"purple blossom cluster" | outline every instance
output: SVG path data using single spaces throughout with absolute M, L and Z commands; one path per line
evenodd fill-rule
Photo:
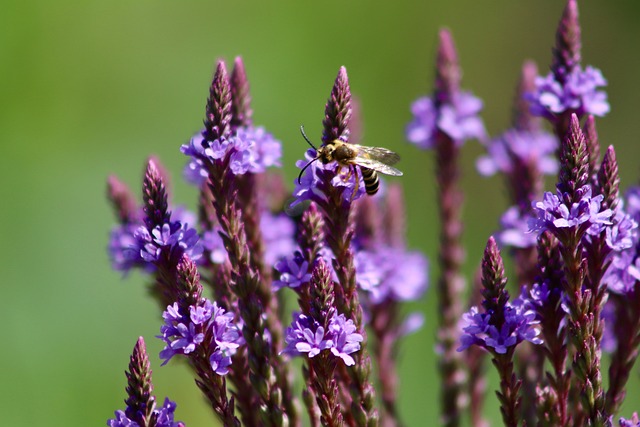
M 332 355 L 341 360 L 347 366 L 354 366 L 355 360 L 349 355 L 359 350 L 363 340 L 363 336 L 356 332 L 356 327 L 353 320 L 345 318 L 344 314 L 335 314 L 330 319 L 326 328 L 313 319 L 300 313 L 294 313 L 292 326 L 287 328 L 285 340 L 287 345 L 282 353 L 294 356 L 298 356 L 306 354 L 309 358 L 313 358 L 325 350 L 329 350 Z
M 305 201 L 310 201 L 321 205 L 327 203 L 327 195 L 326 182 L 330 182 L 331 186 L 341 192 L 343 202 L 349 204 L 363 196 L 365 192 L 364 186 L 362 178 L 362 174 L 358 174 L 358 181 L 356 189 L 356 175 L 350 170 L 341 166 L 336 162 L 332 162 L 325 164 L 318 161 L 313 161 L 317 154 L 315 150 L 309 149 L 305 154 L 305 160 L 300 160 L 296 162 L 296 166 L 301 169 L 309 165 L 299 180 L 295 180 L 295 187 L 293 193 L 295 199 L 290 206 L 293 207 Z
M 156 226 L 150 230 L 141 221 L 132 223 L 121 224 L 113 229 L 110 236 L 108 248 L 113 268 L 126 273 L 133 268 L 142 268 L 148 271 L 153 271 L 157 262 L 163 257 L 178 260 L 185 254 L 193 260 L 197 260 L 201 257 L 204 247 L 196 229 L 190 227 L 195 221 L 193 214 L 179 207 L 172 216 L 175 220 Z
M 397 357 L 402 336 L 419 328 L 425 320 L 422 312 L 407 314 L 402 304 L 421 299 L 428 286 L 429 262 L 423 254 L 407 249 L 402 187 L 380 180 L 381 190 L 374 198 L 366 195 L 362 170 L 318 159 L 318 149 L 311 149 L 295 164 L 301 171 L 293 190 L 293 202 L 284 206 L 289 193 L 280 175 L 266 173 L 267 168 L 281 165 L 282 144 L 263 128 L 252 125 L 248 80 L 240 57 L 229 75 L 224 61 L 219 61 L 209 92 L 203 129 L 179 150 L 189 158 L 183 175 L 199 189 L 198 215 L 170 207 L 166 173 L 155 159 L 149 161 L 143 184 L 143 204 L 139 207 L 124 185 L 112 177 L 108 194 L 120 223 L 110 235 L 109 252 L 114 269 L 125 272 L 138 267 L 150 274 L 150 292 L 164 310 L 159 338 L 165 343 L 160 355 L 164 366 L 177 354 L 187 357 L 198 387 L 223 426 L 304 425 L 292 381 L 290 357 L 303 356 L 304 404 L 312 426 L 399 425 Z M 510 128 L 489 141 L 480 114 L 484 103 L 460 86 L 462 72 L 450 31 L 440 31 L 433 95 L 415 100 L 405 137 L 412 145 L 434 151 L 439 222 L 437 344 L 442 420 L 447 427 L 458 427 L 469 414 L 472 425 L 487 425 L 482 410 L 486 394 L 485 356 L 489 356 L 500 378 L 497 396 L 504 425 L 613 425 L 621 407 L 640 345 L 640 187 L 633 187 L 621 198 L 618 164 L 611 146 L 601 160 L 594 116 L 603 116 L 609 111 L 603 75 L 595 68 L 581 65 L 577 0 L 568 0 L 557 31 L 550 74 L 540 78 L 534 63 L 524 65 Z M 465 274 L 460 153 L 466 140 L 478 139 L 488 152 L 475 163 L 481 176 L 504 175 L 510 204 L 500 220 L 500 231 L 487 241 L 479 272 L 473 280 Z M 131 356 L 127 378 L 127 410 L 117 411 L 107 426 L 183 426 L 174 420 L 175 404 L 168 399 L 156 410 L 148 356 L 141 337 Z M 358 140 L 357 109 L 353 108 L 346 68 L 341 68 L 325 106 L 322 142 Z M 298 305 L 287 328 L 284 321 L 289 315 L 281 289 L 294 291 Z M 514 276 L 507 279 L 499 242 L 514 265 Z M 556 192 L 544 192 L 544 175 L 557 175 Z M 619 418 L 619 426 L 640 426 L 636 413 L 631 419 Z M 542 120 L 547 119 L 555 134 L 543 131 Z M 604 365 L 609 363 L 609 377 L 603 382 Z M 521 295 L 510 301 L 514 289 Z
M 160 409 L 154 409 L 153 416 L 156 420 L 155 427 L 184 427 L 184 423 L 174 421 L 174 414 L 177 405 L 166 397 L 164 403 Z M 124 411 L 118 409 L 115 413 L 115 418 L 107 420 L 107 427 L 142 427 L 140 424 L 128 418 Z
M 226 311 L 222 308 L 218 307 L 216 303 L 205 300 L 202 306 L 189 306 L 189 316 L 181 314 L 178 303 L 168 306 L 163 314 L 164 324 L 161 328 L 161 335 L 159 336 L 166 344 L 160 355 L 164 365 L 174 356 L 178 354 L 187 355 L 195 351 L 199 346 L 204 345 L 208 346 L 209 361 L 214 372 L 220 375 L 227 375 L 231 362 L 231 358 L 244 341 L 240 332 L 240 327 L 234 323 L 234 314 Z
M 411 110 L 414 119 L 407 127 L 407 139 L 417 146 L 423 149 L 430 149 L 435 146 L 439 132 L 443 133 L 460 145 L 470 139 L 484 140 L 486 133 L 483 122 L 479 115 L 483 105 L 482 101 L 468 92 L 457 92 L 448 103 L 438 103 L 434 98 L 426 97 L 420 98 L 413 103 Z
M 462 351 L 474 345 L 502 354 L 506 353 L 508 349 L 516 346 L 525 340 L 535 344 L 541 344 L 542 340 L 538 336 L 540 331 L 535 327 L 539 322 L 536 318 L 536 314 L 528 300 L 522 297 L 516 299 L 512 302 L 507 303 L 499 317 L 501 321 L 496 323 L 497 314 L 490 312 L 480 312 L 478 308 L 474 306 L 468 312 L 463 315 L 461 327 L 464 333 L 458 351 Z
M 478 171 L 485 176 L 490 176 L 499 172 L 508 175 L 512 174 L 514 170 L 523 165 L 528 165 L 546 175 L 555 175 L 558 170 L 558 162 L 555 155 L 558 145 L 557 139 L 551 134 L 540 131 L 535 132 L 524 130 L 510 129 L 497 138 L 491 140 L 487 145 L 487 155 L 479 157 L 476 164 Z
M 577 67 L 564 77 L 564 82 L 558 81 L 558 77 L 552 72 L 545 76 L 536 78 L 536 90 L 528 95 L 531 102 L 531 112 L 536 115 L 552 119 L 559 115 L 568 111 L 576 113 L 580 117 L 589 114 L 596 116 L 604 116 L 609 112 L 610 108 L 607 98 L 607 93 L 598 89 L 607 85 L 607 81 L 602 75 L 601 71 L 588 65 L 584 70 Z
M 603 195 L 592 196 L 591 186 L 585 186 L 579 190 L 581 196 L 579 200 L 570 204 L 566 202 L 567 197 L 559 189 L 556 194 L 549 192 L 545 193 L 542 201 L 534 203 L 534 216 L 529 223 L 530 231 L 537 232 L 548 230 L 554 233 L 562 233 L 569 229 L 577 230 L 581 235 L 591 229 L 594 233 L 604 230 L 604 226 L 612 224 L 611 219 L 613 213 L 611 209 L 602 209 Z
M 360 290 L 366 294 L 369 302 L 374 305 L 379 304 L 388 299 L 395 301 L 413 301 L 419 299 L 427 289 L 427 277 L 428 265 L 426 257 L 420 252 L 413 252 L 402 249 L 385 246 L 380 246 L 373 251 L 363 250 L 356 252 L 355 263 L 357 272 L 356 279 Z
M 208 172 L 205 163 L 222 159 L 231 154 L 230 169 L 234 175 L 242 175 L 246 173 L 264 173 L 268 167 L 281 166 L 280 160 L 282 155 L 281 143 L 262 127 L 239 127 L 230 137 L 222 137 L 213 141 L 207 141 L 204 136 L 205 131 L 199 132 L 190 139 L 189 143 L 181 146 L 181 152 L 190 158 L 184 170 L 185 179 L 190 183 L 199 186 L 203 184 L 208 176 Z

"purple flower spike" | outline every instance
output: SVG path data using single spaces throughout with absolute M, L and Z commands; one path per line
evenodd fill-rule
M 133 195 L 127 186 L 115 176 L 113 175 L 108 177 L 107 186 L 107 196 L 113 206 L 119 221 L 122 224 L 127 224 L 132 222 L 136 222 L 140 220 L 139 208 Z
M 581 60 L 581 31 L 578 18 L 578 11 L 577 0 L 568 0 L 556 32 L 556 45 L 553 51 L 553 62 L 551 68 L 554 74 L 559 82 L 564 82 L 567 76 L 575 70 L 579 68 Z
M 486 137 L 484 125 L 478 115 L 482 109 L 482 101 L 471 94 L 460 90 L 460 84 L 461 72 L 453 39 L 450 32 L 446 29 L 439 32 L 439 43 L 436 64 L 436 76 L 434 96 L 420 98 L 412 104 L 413 121 L 409 124 L 406 131 L 407 139 L 419 147 L 425 149 L 435 148 L 441 133 L 452 139 L 457 146 L 461 146 L 466 140 L 474 138 L 482 140 Z
M 156 408 L 155 398 L 152 394 L 153 390 L 153 385 L 151 381 L 151 371 L 144 341 L 141 336 L 137 342 L 130 360 L 129 369 L 126 373 L 128 384 L 127 388 L 128 398 L 126 399 L 127 407 L 125 411 L 119 410 L 115 411 L 115 418 L 107 420 L 107 427 L 138 427 L 152 425 L 159 427 L 184 427 L 183 423 L 174 421 L 174 413 L 177 405 L 166 397 L 161 408 Z

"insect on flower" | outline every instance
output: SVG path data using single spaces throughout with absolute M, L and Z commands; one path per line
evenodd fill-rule
M 349 168 L 348 180 L 352 171 L 358 183 L 358 174 L 356 166 L 360 166 L 367 194 L 372 195 L 377 193 L 379 186 L 378 172 L 388 175 L 395 176 L 403 176 L 401 171 L 391 166 L 400 161 L 400 156 L 396 153 L 383 147 L 370 147 L 354 144 L 347 143 L 337 139 L 316 148 L 306 135 L 302 125 L 300 129 L 304 138 L 311 147 L 316 150 L 317 156 L 303 167 L 299 175 L 298 182 L 300 183 L 303 172 L 315 161 L 320 160 L 324 165 L 336 160 L 340 167 L 345 166 Z

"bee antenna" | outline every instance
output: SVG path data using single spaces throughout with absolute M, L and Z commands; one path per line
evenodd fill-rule
M 317 149 L 309 139 L 306 134 L 304 130 L 304 126 L 302 125 L 301 124 L 300 129 L 301 133 L 303 137 L 312 148 L 317 151 Z
M 314 162 L 320 158 L 318 157 L 315 158 L 307 163 L 303 168 L 300 173 L 298 179 L 298 184 L 301 184 L 301 179 L 302 175 L 307 168 Z

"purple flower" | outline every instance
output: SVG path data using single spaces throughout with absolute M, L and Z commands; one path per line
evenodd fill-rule
M 293 314 L 293 320 L 292 324 L 286 331 L 285 341 L 287 346 L 281 353 L 293 356 L 300 355 L 306 352 L 311 359 L 322 351 L 332 346 L 331 337 L 326 337 L 325 330 L 322 326 L 311 318 L 301 313 L 297 312 Z
M 558 166 L 555 154 L 558 144 L 557 139 L 551 134 L 543 132 L 532 132 L 512 129 L 487 144 L 487 150 L 488 154 L 479 158 L 476 164 L 479 173 L 485 176 L 491 176 L 498 172 L 510 174 L 517 168 L 524 164 L 532 166 L 542 174 L 553 175 L 557 173 Z
M 626 202 L 626 211 L 637 221 L 640 217 L 640 186 L 633 186 L 628 188 L 626 192 L 624 197 Z
M 204 247 L 208 252 L 210 261 L 215 264 L 222 264 L 228 259 L 228 255 L 223 242 L 222 238 L 219 233 L 221 229 L 220 227 L 216 226 L 213 230 L 205 231 L 202 238 L 202 242 Z
M 319 161 L 314 161 L 306 170 L 299 182 L 297 178 L 294 182 L 295 186 L 293 194 L 295 199 L 290 206 L 292 207 L 306 200 L 312 201 L 322 205 L 327 202 L 326 190 L 325 186 L 327 181 L 330 181 L 330 185 L 342 191 L 342 198 L 345 203 L 350 203 L 365 194 L 365 191 L 361 173 L 358 173 L 358 187 L 354 195 L 355 179 L 355 174 L 348 168 L 342 167 L 335 161 L 324 164 Z M 296 166 L 301 169 L 316 157 L 316 151 L 310 148 L 305 154 L 305 160 L 300 160 L 296 162 Z M 339 167 L 341 172 L 336 172 Z
M 454 101 L 436 106 L 433 98 L 423 97 L 414 102 L 411 108 L 414 120 L 408 125 L 406 132 L 408 140 L 423 149 L 433 148 L 439 131 L 447 135 L 460 146 L 467 140 L 474 138 L 481 140 L 485 139 L 486 133 L 482 120 L 478 115 L 482 109 L 482 101 L 468 92 L 458 92 L 452 96 Z
M 557 115 L 569 111 L 573 111 L 580 117 L 586 114 L 597 116 L 603 116 L 609 112 L 610 108 L 607 98 L 606 92 L 597 89 L 602 86 L 606 86 L 607 82 L 598 69 L 588 66 L 583 72 L 579 66 L 568 74 L 564 85 L 557 81 L 552 71 L 545 77 L 537 77 L 536 82 L 536 89 L 533 93 L 529 93 L 527 97 L 531 102 L 531 113 L 552 119 Z
M 581 189 L 583 194 L 579 202 L 573 204 L 568 207 L 563 201 L 563 195 L 559 190 L 556 195 L 550 192 L 545 192 L 543 200 L 532 204 L 535 216 L 529 220 L 529 226 L 531 231 L 540 232 L 546 230 L 557 233 L 564 229 L 571 229 L 580 227 L 580 230 L 585 231 L 590 227 L 594 225 L 602 226 L 611 224 L 612 211 L 609 209 L 601 210 L 601 204 L 603 199 L 602 195 L 591 197 L 591 189 L 588 185 Z
M 183 254 L 187 254 L 194 261 L 199 259 L 203 251 L 203 246 L 196 230 L 192 228 L 187 224 L 176 221 L 170 223 L 166 223 L 161 226 L 157 226 L 150 232 L 146 227 L 142 226 L 137 229 L 134 235 L 141 247 L 140 255 L 146 261 L 150 263 L 154 263 L 160 260 L 163 254 L 167 254 L 172 259 L 179 260 Z
M 522 216 L 520 209 L 516 206 L 512 206 L 503 214 L 500 220 L 501 230 L 496 233 L 496 241 L 502 246 L 509 246 L 519 248 L 528 248 L 536 245 L 537 239 L 537 235 L 529 232 L 529 227 L 528 222 L 531 218 L 530 215 Z
M 359 288 L 367 293 L 369 300 L 372 304 L 379 304 L 385 300 L 390 299 L 396 301 L 410 301 L 419 299 L 427 289 L 427 277 L 428 263 L 426 257 L 418 252 L 408 252 L 402 249 L 381 246 L 374 251 L 358 251 L 355 258 L 356 274 L 356 280 Z
M 626 214 L 620 207 L 616 212 L 612 219 L 613 223 L 611 226 L 606 228 L 606 233 L 605 240 L 609 248 L 615 251 L 620 251 L 634 247 L 638 241 L 637 230 L 638 226 L 637 222 L 632 219 L 630 215 Z
M 184 170 L 185 180 L 200 187 L 208 175 L 205 164 L 225 158 L 230 153 L 230 160 L 229 167 L 233 174 L 240 175 L 247 173 L 263 173 L 267 167 L 279 166 L 282 153 L 281 143 L 263 128 L 250 126 L 238 128 L 234 134 L 228 137 L 222 137 L 212 142 L 206 141 L 201 132 L 193 136 L 188 144 L 182 145 L 181 152 L 191 157 Z
M 116 270 L 122 271 L 126 273 L 131 269 L 135 267 L 154 267 L 145 262 L 141 255 L 141 248 L 138 241 L 134 236 L 136 231 L 139 227 L 143 227 L 142 222 L 136 223 L 122 224 L 116 227 L 111 231 L 108 248 L 109 254 L 111 259 L 112 267 Z
M 616 349 L 618 344 L 618 340 L 615 334 L 613 326 L 616 318 L 616 308 L 612 300 L 608 300 L 604 305 L 601 314 L 601 318 L 605 321 L 605 326 L 603 329 L 601 344 L 602 350 L 607 353 L 613 353 Z
M 347 366 L 351 366 L 355 364 L 355 360 L 350 355 L 360 349 L 360 344 L 363 340 L 363 336 L 356 332 L 356 327 L 352 319 L 347 320 L 343 314 L 337 315 L 334 311 L 334 315 L 329 323 L 328 333 L 332 338 L 332 342 L 331 351 L 333 355 L 342 359 Z
M 296 251 L 294 255 L 290 257 L 286 257 L 277 262 L 274 269 L 280 274 L 279 279 L 274 281 L 272 286 L 274 290 L 278 290 L 284 287 L 295 289 L 309 282 L 311 277 L 311 273 L 309 267 L 309 263 L 305 260 L 300 252 Z
M 174 414 L 177 405 L 168 398 L 165 398 L 164 404 L 161 408 L 153 410 L 151 417 L 156 417 L 156 427 L 184 427 L 183 422 L 174 422 Z M 107 427 L 140 427 L 138 423 L 130 419 L 126 416 L 124 411 L 118 410 L 115 413 L 116 418 L 107 420 Z
M 607 284 L 608 290 L 620 294 L 627 294 L 634 290 L 637 281 L 640 280 L 640 258 L 637 258 L 636 247 L 615 253 L 611 260 L 611 263 L 604 276 L 602 281 Z
M 281 258 L 294 252 L 296 245 L 294 239 L 295 229 L 295 225 L 291 218 L 286 215 L 274 215 L 268 212 L 263 212 L 260 219 L 260 227 L 265 245 L 265 263 L 270 266 L 275 264 Z
M 321 351 L 329 349 L 333 355 L 343 360 L 347 366 L 352 366 L 356 362 L 350 355 L 360 349 L 360 344 L 363 340 L 363 336 L 356 332 L 355 324 L 351 319 L 347 320 L 343 314 L 338 315 L 335 311 L 333 316 L 330 320 L 326 329 L 313 319 L 300 313 L 294 313 L 292 326 L 287 329 L 285 339 L 287 346 L 281 353 L 293 356 L 301 355 L 305 353 L 311 358 L 317 356 Z
M 195 351 L 199 345 L 208 345 L 211 354 L 210 361 L 213 370 L 219 375 L 226 375 L 231 362 L 231 357 L 243 342 L 239 329 L 233 322 L 233 313 L 226 312 L 215 303 L 205 300 L 203 306 L 189 306 L 189 316 L 185 316 L 180 313 L 178 303 L 168 306 L 163 315 L 165 323 L 161 328 L 160 338 L 167 344 L 160 354 L 164 366 L 176 353 L 185 355 Z M 211 341 L 207 343 L 203 341 L 210 335 Z
M 619 423 L 620 427 L 640 427 L 640 417 L 639 417 L 637 412 L 634 412 L 631 419 L 626 419 L 622 417 L 620 418 Z
M 472 345 L 477 345 L 488 350 L 491 349 L 500 355 L 506 353 L 509 347 L 513 347 L 525 340 L 535 344 L 541 344 L 542 340 L 538 338 L 539 330 L 534 326 L 539 323 L 530 302 L 523 298 L 518 298 L 511 302 L 507 302 L 502 313 L 504 320 L 502 324 L 495 324 L 495 318 L 499 317 L 490 312 L 479 313 L 477 307 L 472 307 L 470 311 L 463 315 L 461 345 L 457 351 L 464 350 Z

